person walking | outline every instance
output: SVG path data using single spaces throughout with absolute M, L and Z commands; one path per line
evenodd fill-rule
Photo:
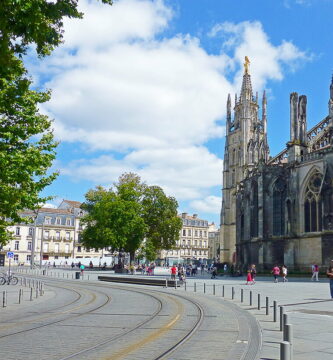
M 319 266 L 317 264 L 313 264 L 315 265 L 312 265 L 312 276 L 311 281 L 314 281 L 316 278 L 316 281 L 319 281 L 318 277 L 319 271 Z
M 84 271 L 85 267 L 82 263 L 80 266 L 81 275 L 83 276 Z
M 248 270 L 247 273 L 247 280 L 246 285 L 253 284 L 251 270 Z
M 175 265 L 173 265 L 171 269 L 171 280 L 176 280 L 177 269 Z
M 252 284 L 255 284 L 256 275 L 257 271 L 256 270 L 256 266 L 257 265 L 253 264 L 251 266 L 250 272 L 251 274 Z
M 277 283 L 278 283 L 278 277 L 280 273 L 280 267 L 279 269 L 278 265 L 275 265 L 272 270 L 272 271 L 274 278 L 274 282 Z
M 212 274 L 211 279 L 215 279 L 217 274 L 217 269 L 215 265 L 212 269 Z
M 281 270 L 282 270 L 283 283 L 284 282 L 288 282 L 287 275 L 288 271 L 286 266 L 284 265 L 283 265 Z
M 330 292 L 332 300 L 333 298 L 333 260 L 331 260 L 330 266 L 328 268 L 326 273 L 328 278 L 329 278 L 330 282 L 329 281 L 330 285 Z

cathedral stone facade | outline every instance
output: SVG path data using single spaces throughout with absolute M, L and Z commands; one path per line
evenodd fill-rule
M 233 117 L 230 94 L 227 101 L 226 141 L 225 148 L 223 176 L 223 197 L 221 215 L 221 236 L 224 246 L 223 261 L 243 266 L 254 263 L 262 269 L 269 269 L 275 264 L 286 264 L 290 269 L 301 270 L 308 270 L 311 264 L 326 265 L 333 256 L 333 77 L 330 86 L 329 111 L 327 116 L 310 130 L 307 129 L 307 97 L 293 92 L 290 96 L 290 139 L 285 148 L 276 157 L 270 157 L 267 139 L 267 119 L 266 110 L 267 102 L 265 92 L 263 95 L 260 119 L 259 112 L 258 96 L 253 96 L 248 58 L 246 58 L 241 92 L 239 98 L 235 98 Z

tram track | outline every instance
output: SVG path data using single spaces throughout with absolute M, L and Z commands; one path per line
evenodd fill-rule
M 107 305 L 111 301 L 111 297 L 105 293 L 97 291 L 106 297 L 106 300 L 100 305 L 82 313 L 71 314 L 71 315 L 63 319 L 60 319 L 26 329 L 24 329 L 7 334 L 3 335 L 0 335 L 0 339 L 1 339 L 20 334 L 27 333 L 31 331 L 40 329 L 45 327 L 54 325 L 70 319 L 77 318 L 93 312 L 102 308 Z M 36 317 L 30 320 L 25 321 L 21 321 L 18 323 L 12 324 L 12 323 L 5 326 L 0 327 L 0 330 L 16 327 L 14 326 L 21 326 L 24 324 L 35 323 L 33 322 L 39 321 L 66 314 L 79 309 L 85 306 L 88 306 L 93 303 L 96 299 L 96 294 L 90 291 L 91 298 L 88 302 L 81 304 L 73 308 L 63 311 L 59 313 L 53 313 L 47 315 Z M 49 286 L 67 290 L 69 289 L 74 292 L 79 294 L 77 290 L 63 286 L 59 286 L 52 284 L 48 284 Z M 80 296 L 75 300 L 66 305 L 66 307 L 76 302 L 83 297 L 82 296 L 81 293 Z M 79 288 L 81 291 L 90 293 L 85 289 Z M 61 307 L 53 308 L 52 311 L 56 309 L 63 308 Z

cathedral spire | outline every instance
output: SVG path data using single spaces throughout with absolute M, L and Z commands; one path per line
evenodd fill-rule
M 228 134 L 230 130 L 231 124 L 231 98 L 230 94 L 228 94 L 227 105 L 227 130 L 226 128 L 227 134 Z
M 330 98 L 333 102 L 333 73 L 332 76 L 330 88 Z
M 244 70 L 243 79 L 240 98 L 241 96 L 242 101 L 247 100 L 252 100 L 253 95 L 252 90 L 251 77 L 249 73 L 249 68 L 250 62 L 247 56 L 245 56 Z
M 267 102 L 266 93 L 265 90 L 263 94 L 262 105 L 262 122 L 264 134 L 268 133 L 267 132 Z
M 329 115 L 331 118 L 330 123 L 331 121 L 331 126 L 333 126 L 333 73 L 332 76 L 330 87 L 330 98 L 328 104 L 329 111 Z

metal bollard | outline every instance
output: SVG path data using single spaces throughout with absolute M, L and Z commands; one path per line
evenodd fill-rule
M 74 279 L 74 274 L 72 272 L 72 279 Z
M 36 288 L 36 298 L 38 298 L 38 288 Z
M 206 293 L 206 284 L 204 282 L 204 293 Z
M 222 289 L 222 297 L 226 296 L 225 295 L 225 287 L 223 284 Z
M 33 289 L 31 286 L 30 291 L 30 301 L 34 300 L 33 299 Z
M 177 280 L 175 280 L 175 288 L 177 291 Z
M 216 291 L 216 286 L 214 283 L 213 288 L 213 295 L 215 295 Z
M 20 280 L 20 285 L 22 286 L 23 279 L 21 277 Z
M 286 341 L 284 341 L 280 343 L 280 360 L 291 360 L 290 355 L 291 354 L 290 347 L 290 343 Z
M 86 280 L 89 280 L 89 276 L 88 274 L 88 279 Z
M 277 322 L 277 301 L 273 301 L 273 321 L 276 322 Z
M 289 317 L 288 314 L 284 313 L 283 316 L 283 324 L 282 331 L 284 331 L 284 329 L 285 325 L 289 323 L 288 318 Z
M 292 346 L 293 340 L 293 328 L 292 324 L 284 324 L 283 340 L 286 341 L 288 341 Z
M 280 306 L 280 331 L 283 331 L 283 323 L 284 307 L 282 306 Z
M 243 303 L 244 294 L 244 290 L 242 288 L 241 290 L 241 302 Z
M 196 292 L 196 281 L 194 284 L 194 292 Z
M 266 297 L 266 315 L 269 315 L 269 297 Z
M 260 294 L 258 294 L 258 310 L 261 310 L 261 303 Z
M 18 302 L 20 305 L 21 301 L 21 293 L 22 289 L 19 289 L 19 295 Z
M 67 272 L 67 280 L 69 278 L 69 274 Z
M 168 287 L 168 279 L 165 279 L 165 283 L 166 281 L 165 286 L 167 289 Z
M 187 288 L 186 281 L 184 281 L 184 286 L 186 292 L 187 290 Z
M 252 306 L 252 291 L 250 291 L 249 300 L 249 305 Z
M 232 299 L 234 299 L 235 291 L 233 286 L 232 289 Z
M 6 307 L 7 303 L 6 302 L 6 291 L 7 290 L 3 291 L 3 307 Z

